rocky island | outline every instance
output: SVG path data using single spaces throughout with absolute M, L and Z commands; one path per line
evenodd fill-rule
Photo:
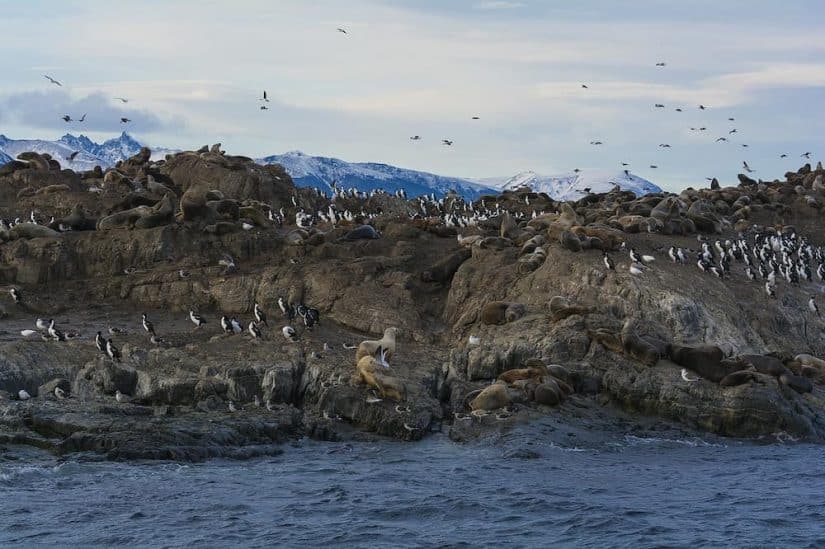
M 458 442 L 491 435 L 541 415 L 557 416 L 561 432 L 667 422 L 688 430 L 732 437 L 769 438 L 779 433 L 815 443 L 825 440 L 825 324 L 816 306 L 823 275 L 825 169 L 808 165 L 776 182 L 755 181 L 742 174 L 738 185 L 641 196 L 618 189 L 567 203 L 521 188 L 469 202 L 456 195 L 412 198 L 334 188 L 331 195 L 295 186 L 283 168 L 228 154 L 217 145 L 153 160 L 148 149 L 107 171 L 71 172 L 46 155 L 25 152 L 0 169 L 0 281 L 5 289 L 0 300 L 0 452 L 25 444 L 63 456 L 78 453 L 112 460 L 238 458 L 278 452 L 282 444 L 304 437 L 331 440 L 390 438 L 413 441 L 442 430 Z

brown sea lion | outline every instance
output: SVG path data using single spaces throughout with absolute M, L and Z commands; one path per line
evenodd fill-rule
M 534 396 L 534 400 L 536 403 L 548 406 L 555 406 L 561 403 L 563 397 L 561 389 L 551 380 L 545 380 L 545 382 L 538 385 L 535 389 Z
M 667 351 L 670 360 L 679 365 L 689 369 L 698 374 L 703 378 L 719 383 L 725 376 L 738 370 L 742 370 L 748 365 L 743 362 L 723 363 L 724 353 L 718 346 L 706 345 L 693 347 L 674 344 L 669 344 Z
M 780 383 L 789 387 L 801 394 L 813 392 L 813 386 L 809 379 L 804 377 L 791 374 L 782 374 L 779 378 Z
M 482 390 L 470 403 L 471 410 L 493 410 L 503 408 L 509 405 L 511 401 L 508 390 L 504 383 L 497 382 Z
M 361 358 L 373 355 L 379 347 L 384 348 L 386 359 L 390 360 L 396 352 L 396 340 L 398 329 L 394 327 L 385 329 L 382 339 L 378 340 L 365 340 L 360 343 L 356 352 L 356 361 L 360 361 Z
M 719 386 L 728 387 L 741 385 L 750 381 L 756 381 L 756 373 L 752 370 L 739 370 L 731 373 L 722 378 L 719 382 Z

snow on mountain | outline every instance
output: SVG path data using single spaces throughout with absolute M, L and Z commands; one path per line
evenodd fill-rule
M 113 166 L 119 161 L 130 157 L 139 152 L 142 145 L 127 133 L 123 132 L 119 137 L 110 139 L 100 144 L 96 143 L 84 135 L 76 136 L 68 133 L 56 141 L 36 140 L 14 140 L 0 135 L 0 166 L 21 153 L 29 151 L 48 154 L 64 168 L 68 168 L 78 171 L 90 170 L 99 165 L 105 169 Z M 168 152 L 175 152 L 168 149 L 153 149 L 152 159 L 162 159 Z M 79 153 L 70 161 L 69 159 L 74 152 Z
M 571 173 L 551 176 L 541 175 L 531 171 L 522 172 L 508 179 L 484 179 L 479 182 L 493 187 L 512 190 L 527 187 L 536 192 L 544 192 L 555 200 L 576 200 L 586 195 L 586 189 L 593 193 L 605 193 L 611 191 L 617 184 L 621 189 L 631 191 L 637 195 L 659 192 L 663 190 L 650 181 L 624 171 L 615 172 L 602 170 L 582 170 L 577 173 Z
M 332 182 L 343 188 L 354 187 L 364 192 L 380 188 L 391 193 L 403 187 L 410 198 L 434 192 L 438 198 L 453 190 L 467 199 L 475 199 L 483 194 L 492 192 L 490 188 L 470 180 L 443 176 L 401 168 L 379 163 L 351 163 L 335 158 L 310 156 L 298 151 L 294 151 L 281 155 L 268 156 L 257 160 L 260 164 L 280 164 L 289 173 L 296 185 L 304 187 L 316 187 L 329 191 Z
M 1 151 L 0 152 L 0 165 L 2 165 L 7 163 L 13 160 L 13 159 L 6 154 Z

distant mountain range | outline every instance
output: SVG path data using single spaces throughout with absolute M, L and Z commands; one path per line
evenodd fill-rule
M 661 192 L 661 188 L 649 181 L 625 171 L 581 170 L 582 171 L 556 175 L 540 175 L 532 171 L 522 172 L 510 178 L 494 178 L 479 180 L 483 184 L 504 190 L 513 190 L 526 187 L 536 192 L 542 192 L 546 193 L 555 200 L 565 201 L 576 200 L 585 196 L 588 192 L 597 193 L 605 193 L 610 191 L 617 185 L 624 190 L 628 190 L 638 195 Z
M 356 188 L 361 191 L 368 191 L 381 188 L 391 193 L 404 188 L 409 198 L 433 193 L 440 197 L 453 190 L 467 199 L 475 199 L 484 194 L 489 194 L 495 191 L 481 184 L 465 179 L 444 176 L 395 167 L 390 165 L 377 163 L 351 163 L 335 158 L 310 156 L 299 151 L 294 151 L 281 155 L 268 156 L 257 160 L 261 164 L 280 164 L 289 173 L 296 185 L 304 187 L 317 187 L 329 192 L 332 182 L 342 188 Z
M 118 137 L 107 140 L 100 144 L 95 142 L 83 135 L 77 136 L 68 133 L 56 141 L 38 140 L 14 140 L 0 134 L 0 166 L 23 152 L 31 151 L 39 153 L 47 153 L 63 167 L 78 171 L 85 171 L 90 170 L 99 165 L 104 169 L 112 167 L 119 161 L 124 160 L 138 153 L 143 146 L 128 133 L 124 132 Z M 152 148 L 152 159 L 162 159 L 168 152 L 176 152 L 169 149 Z M 72 160 L 68 160 L 74 152 L 78 153 Z
M 656 184 L 629 173 L 591 170 L 554 176 L 543 176 L 529 170 L 510 177 L 475 180 L 443 176 L 377 163 L 351 163 L 340 159 L 307 155 L 297 150 L 280 155 L 273 155 L 257 159 L 258 164 L 281 164 L 299 187 L 317 187 L 329 193 L 333 182 L 340 187 L 369 191 L 381 188 L 391 193 L 403 188 L 410 198 L 426 194 L 434 194 L 439 198 L 453 190 L 466 199 L 475 199 L 485 194 L 495 194 L 501 190 L 528 187 L 537 192 L 544 192 L 556 200 L 575 200 L 590 192 L 599 193 L 611 191 L 616 184 L 639 195 L 662 191 Z M 64 167 L 79 171 L 90 170 L 99 165 L 104 169 L 112 167 L 118 162 L 138 153 L 143 145 L 124 131 L 120 136 L 99 144 L 83 135 L 67 134 L 55 141 L 37 140 L 14 140 L 0 134 L 0 165 L 10 161 L 22 152 L 31 151 L 49 154 Z M 177 150 L 152 147 L 152 159 L 159 159 Z M 68 159 L 77 151 L 73 160 Z

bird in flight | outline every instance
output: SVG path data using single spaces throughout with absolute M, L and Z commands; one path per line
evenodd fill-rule
M 743 161 L 743 167 L 747 173 L 750 173 L 755 172 L 749 166 L 746 161 Z
M 728 121 L 735 121 L 735 118 L 731 117 L 730 118 L 729 116 Z
M 806 152 L 799 156 L 806 158 L 806 159 L 810 159 L 811 152 Z
M 348 34 L 346 30 L 343 28 L 339 28 L 341 27 L 337 28 L 337 31 L 344 34 Z
M 656 169 L 659 167 L 656 165 L 650 165 L 650 168 L 652 169 Z
M 44 77 L 45 78 L 49 80 L 52 83 L 58 86 L 61 86 L 62 88 L 62 84 L 60 82 L 53 78 L 47 75 L 43 75 Z
M 700 126 L 699 131 L 705 131 L 708 129 L 705 127 L 701 127 Z
M 472 120 L 478 120 L 481 118 L 478 116 L 474 116 L 473 115 Z
M 593 145 L 601 145 L 604 143 L 600 141 L 591 141 L 590 144 Z
M 717 139 L 716 142 L 728 141 L 729 140 L 725 137 L 721 137 Z
M 419 135 L 415 135 L 410 137 L 410 140 L 415 140 L 413 141 L 421 140 L 421 137 Z
M 733 128 L 735 129 L 730 130 L 729 133 L 730 134 L 737 133 L 737 129 Z
M 74 159 L 79 153 L 79 151 L 73 151 L 67 158 L 66 156 L 66 160 L 67 160 L 70 162 L 74 161 Z
M 447 146 L 452 146 L 453 142 L 452 140 L 442 139 L 442 143 Z
M 629 164 L 624 162 L 621 162 L 621 165 L 624 166 L 629 166 Z
M 678 112 L 683 112 L 681 108 L 676 108 L 675 111 Z
M 781 158 L 785 158 L 789 155 L 785 154 L 781 154 L 780 157 Z
M 72 119 L 70 115 L 64 115 L 62 118 L 61 116 L 62 120 L 63 120 L 68 123 L 72 121 Z
M 698 107 L 700 110 L 705 110 L 706 108 L 705 106 L 700 104 Z
M 572 171 L 575 173 L 579 173 L 581 170 L 577 168 L 576 168 Z
M 268 107 L 265 105 L 261 105 L 260 108 L 260 110 L 268 110 Z
M 121 117 L 120 120 L 120 122 L 124 124 L 127 123 L 131 122 L 131 120 L 125 117 Z
M 748 148 L 750 146 L 747 144 L 742 144 L 740 145 L 744 148 Z
M 78 122 L 83 122 L 85 121 L 86 113 L 84 113 L 80 119 L 79 118 Z
M 127 98 L 119 97 L 115 97 L 114 99 L 118 100 L 125 104 L 126 103 L 128 103 L 128 99 Z
M 657 62 L 656 65 L 658 67 L 665 67 L 666 65 L 666 63 L 664 62 Z
M 663 148 L 671 148 L 671 146 L 669 144 L 663 143 L 658 145 L 660 146 L 658 147 Z
M 658 104 L 658 103 L 654 105 L 656 109 L 657 108 L 663 108 L 666 106 L 663 104 Z
M 589 89 L 587 85 L 585 84 L 581 84 L 581 87 L 584 89 Z
M 266 89 L 265 91 L 264 89 L 262 97 L 260 100 L 260 101 L 269 102 Z

